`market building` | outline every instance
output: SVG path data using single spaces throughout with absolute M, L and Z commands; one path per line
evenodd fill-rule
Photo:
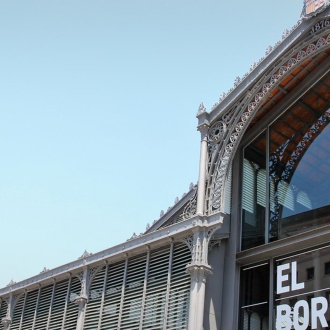
M 208 112 L 202 103 L 198 111 L 198 129 L 201 135 L 199 179 L 196 186 L 192 185 L 184 196 L 142 235 L 136 236 L 119 245 L 94 254 L 85 253 L 77 260 L 54 269 L 46 269 L 36 276 L 0 289 L 1 305 L 0 311 L 1 323 L 0 330 L 30 330 L 61 329 L 65 330 L 128 329 L 222 329 L 262 330 L 271 329 L 330 329 L 330 323 L 330 142 L 330 4 L 329 0 L 306 0 L 300 21 L 289 31 L 285 31 L 280 42 L 267 49 L 266 56 L 252 66 L 248 73 L 235 81 L 235 86 L 227 93 L 222 95 L 218 103 Z

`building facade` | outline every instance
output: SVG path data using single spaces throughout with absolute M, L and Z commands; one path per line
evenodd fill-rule
M 329 1 L 306 0 L 301 19 L 290 31 L 284 31 L 281 42 L 267 49 L 266 56 L 252 66 L 249 73 L 236 79 L 234 88 L 222 96 L 209 112 L 201 103 L 198 112 L 198 129 L 201 135 L 199 179 L 196 186 L 192 185 L 184 196 L 142 235 L 136 236 L 119 245 L 94 254 L 84 253 L 78 260 L 51 270 L 44 269 L 39 275 L 18 283 L 11 283 L 0 291 L 0 330 L 35 330 L 168 329 L 210 330 L 325 329 L 330 328 L 330 131 L 330 15 Z

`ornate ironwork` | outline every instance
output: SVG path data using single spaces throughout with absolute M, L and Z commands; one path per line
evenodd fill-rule
M 225 123 L 221 121 L 218 121 L 212 125 L 209 129 L 209 140 L 213 142 L 214 143 L 219 143 L 222 139 L 226 130 L 226 125 Z
M 195 191 L 195 192 L 193 196 L 189 201 L 183 212 L 180 216 L 180 218 L 182 218 L 184 220 L 188 219 L 192 217 L 196 214 L 197 208 L 197 186 L 194 187 Z
M 274 181 L 275 187 L 277 187 L 278 182 L 282 181 L 289 182 L 292 176 L 297 163 L 303 156 L 313 140 L 315 139 L 315 135 L 319 134 L 321 129 L 325 124 L 329 122 L 330 118 L 330 108 L 325 113 L 320 116 L 317 120 L 309 129 L 302 138 L 300 142 L 297 144 L 296 148 L 292 153 L 290 158 L 283 169 L 282 173 L 276 173 L 276 169 L 279 164 L 286 149 L 290 142 L 296 138 L 293 136 L 288 140 L 273 153 L 270 157 L 270 174 Z M 279 202 L 279 198 L 277 188 L 274 195 L 274 203 L 273 210 L 270 215 L 270 225 L 271 223 L 270 234 L 273 236 L 277 236 L 278 232 L 278 224 L 280 217 L 280 212 L 281 206 Z
M 236 104 L 235 115 L 235 119 L 233 123 L 224 134 L 224 140 L 218 155 L 215 160 L 214 169 L 213 173 L 209 173 L 209 180 L 207 192 L 210 196 L 207 196 L 208 203 L 207 208 L 207 213 L 211 214 L 219 211 L 221 204 L 221 197 L 223 193 L 224 185 L 225 180 L 230 163 L 235 150 L 246 128 L 252 119 L 253 115 L 259 108 L 263 101 L 274 88 L 279 84 L 282 79 L 303 61 L 321 51 L 330 44 L 330 34 L 326 33 L 323 37 L 315 36 L 312 40 L 304 41 L 295 48 L 295 53 L 291 49 L 287 56 L 283 56 L 281 63 L 270 72 L 262 77 L 243 98 L 238 107 Z

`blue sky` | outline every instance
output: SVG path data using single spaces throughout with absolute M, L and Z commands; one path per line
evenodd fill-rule
M 248 71 L 252 63 L 264 55 L 266 48 L 281 39 L 282 33 L 286 28 L 290 29 L 299 19 L 303 4 L 301 0 L 255 1 L 175 0 L 52 0 L 1 0 L 0 5 L 0 149 L 1 155 L 0 176 L 1 261 L 0 288 L 12 281 L 20 281 L 37 274 L 45 267 L 52 268 L 76 259 L 86 250 L 94 253 L 125 241 L 134 232 L 143 232 L 147 223 L 159 218 L 159 213 L 174 204 L 174 200 L 188 190 L 190 182 L 196 182 L 198 177 L 199 137 L 195 115 L 201 100 L 209 110 L 223 92 L 232 87 L 235 78 Z

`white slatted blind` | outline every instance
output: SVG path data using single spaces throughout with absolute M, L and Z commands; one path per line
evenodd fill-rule
M 231 212 L 232 191 L 232 166 L 230 166 L 228 175 L 226 183 L 225 192 L 225 212 L 228 214 L 232 213 Z
M 170 247 L 155 250 L 150 252 L 150 261 L 147 285 L 146 298 L 144 312 L 143 325 L 143 329 L 162 329 L 163 327 L 165 307 L 166 295 L 167 287 L 168 267 L 170 251 Z
M 34 328 L 34 330 L 42 330 L 46 329 L 47 325 L 49 312 L 53 288 L 53 284 L 49 286 L 43 287 L 42 286 L 36 315 L 36 320 Z
M 98 328 L 99 319 L 100 313 L 101 301 L 103 289 L 104 280 L 105 272 L 106 267 L 103 267 L 95 276 L 90 286 L 88 301 L 86 308 L 85 320 L 84 325 L 84 330 L 94 330 Z
M 121 296 L 123 280 L 125 265 L 125 261 L 120 261 L 122 262 L 111 264 L 109 265 L 107 281 L 106 285 L 106 289 L 102 313 L 102 318 L 101 329 L 117 329 Z
M 65 306 L 66 298 L 69 282 L 69 280 L 65 280 L 58 283 L 55 283 L 55 290 L 50 319 L 49 330 L 57 330 L 62 328 L 62 324 Z
M 255 202 L 256 180 L 256 174 L 254 169 L 252 165 L 248 160 L 244 159 L 243 164 L 243 177 L 242 198 L 242 205 L 243 209 L 251 213 L 252 214 L 254 214 L 255 209 Z
M 310 210 L 314 207 L 312 207 L 312 202 L 310 198 L 307 193 L 303 191 L 299 191 L 297 195 L 297 202 L 303 206 Z
M 11 325 L 10 330 L 19 330 L 21 321 L 23 309 L 25 297 L 24 293 L 18 300 L 13 312 L 12 324 Z
M 187 329 L 190 288 L 190 277 L 185 271 L 186 266 L 191 260 L 191 255 L 188 247 L 180 242 L 173 244 L 172 266 L 170 264 L 171 247 L 169 246 L 150 251 L 150 258 L 147 260 L 147 253 L 128 258 L 126 280 L 124 284 L 125 270 L 125 261 L 121 261 L 102 268 L 95 276 L 91 284 L 84 322 L 84 330 L 118 329 L 119 320 L 121 320 L 119 328 L 123 330 L 145 329 L 162 330 L 167 319 L 166 329 Z M 19 299 L 14 310 L 12 330 L 76 330 L 78 308 L 73 299 L 80 294 L 81 282 L 76 276 L 69 279 L 28 292 Z M 2 319 L 6 314 L 7 304 L 3 301 L 1 306 L 0 313 Z M 119 317 L 121 302 L 123 307 L 121 317 Z M 107 276 L 105 282 L 106 270 L 107 268 Z
M 67 301 L 67 308 L 65 320 L 65 330 L 75 330 L 76 328 L 78 312 L 78 306 L 74 301 L 73 297 L 79 296 L 80 292 L 81 286 L 80 280 L 76 277 L 73 277 L 71 281 L 70 292 L 70 294 Z
M 7 304 L 5 300 L 3 299 L 1 299 L 1 303 L 0 314 L 1 320 L 6 316 L 7 308 Z M 3 330 L 4 328 L 4 327 L 0 321 L 0 330 Z
M 294 193 L 292 188 L 288 183 L 284 181 L 280 181 L 278 184 L 277 193 L 278 191 L 278 200 L 279 204 L 280 204 L 291 210 L 294 210 Z
M 169 303 L 168 301 L 169 308 L 168 313 L 167 324 L 166 329 L 187 329 L 188 324 L 189 310 L 190 284 L 190 275 L 186 274 L 185 269 L 186 265 L 191 261 L 191 255 L 190 251 L 187 246 L 181 243 L 176 243 L 174 246 L 171 279 L 170 290 Z
M 24 310 L 22 326 L 21 329 L 28 330 L 32 329 L 32 328 L 34 317 L 35 310 L 38 296 L 39 289 L 33 291 L 27 292 L 26 302 Z
M 126 283 L 125 288 L 124 303 L 123 307 L 122 320 L 120 327 L 120 329 L 131 329 L 129 330 L 139 329 L 142 303 L 143 287 L 145 274 L 146 254 L 131 258 L 130 258 L 128 263 L 128 267 Z

